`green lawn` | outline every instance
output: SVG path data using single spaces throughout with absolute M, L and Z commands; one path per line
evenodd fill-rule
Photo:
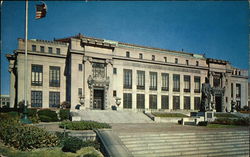
M 166 117 L 173 118 L 177 117 L 180 118 L 178 117 L 184 118 L 182 117 L 187 117 L 189 116 L 179 113 L 160 113 L 156 112 L 151 114 L 155 115 L 153 116 L 160 117 Z
M 76 157 L 81 155 L 85 156 L 90 156 L 90 155 L 94 157 L 103 157 L 103 155 L 92 147 L 86 147 L 79 150 L 75 153 L 66 152 L 68 153 L 62 152 L 60 147 L 55 147 L 47 148 L 37 149 L 30 151 L 24 151 L 16 150 L 16 149 L 5 146 L 3 143 L 0 143 L 0 155 L 3 155 L 9 157 Z
M 230 125 L 216 124 L 209 124 L 205 127 L 210 128 L 233 128 L 238 127 L 240 126 L 234 125 Z
M 235 115 L 230 113 L 215 113 L 215 117 L 220 118 L 237 118 L 239 117 Z

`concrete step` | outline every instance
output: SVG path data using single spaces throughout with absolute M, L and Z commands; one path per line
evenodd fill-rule
M 159 145 L 148 145 L 150 144 L 146 145 L 128 146 L 126 147 L 131 151 L 138 151 L 148 149 L 146 150 L 163 149 L 170 149 L 185 148 L 189 148 L 190 146 L 190 144 L 186 145 L 172 145 L 174 144 L 168 145 L 170 144 L 164 145 L 165 144 Z M 202 143 L 194 145 L 191 146 L 194 147 L 198 148 L 205 147 L 213 147 L 229 145 L 238 146 L 243 146 L 248 145 L 249 147 L 249 141 L 241 142 L 236 142 L 236 140 L 233 144 L 231 143 Z
M 249 147 L 246 146 L 244 147 L 224 146 L 219 146 L 221 147 L 212 148 L 212 149 L 208 147 L 209 148 L 193 148 L 193 147 L 182 149 L 163 149 L 153 150 L 135 151 L 130 152 L 134 155 L 139 155 L 152 153 L 157 154 L 165 154 L 169 156 L 170 155 L 183 155 L 200 154 L 204 154 L 215 153 L 226 152 L 233 151 L 237 152 L 246 151 L 248 150 L 249 152 Z

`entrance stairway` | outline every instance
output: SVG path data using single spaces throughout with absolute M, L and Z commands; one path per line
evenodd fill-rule
M 72 113 L 74 114 L 72 119 L 83 120 L 93 121 L 109 123 L 153 123 L 153 121 L 151 119 L 141 112 L 122 111 L 106 110 L 83 110 Z M 79 118 L 74 118 L 77 117 Z
M 196 157 L 197 156 L 201 157 L 214 156 L 214 157 L 223 156 L 227 157 L 232 156 L 244 156 L 249 157 L 249 131 L 226 131 L 222 132 L 216 131 L 204 131 L 206 132 L 188 133 L 175 133 L 175 132 L 160 134 L 155 133 L 145 134 L 120 134 L 119 137 L 128 150 L 133 156 L 138 157 L 146 157 L 165 156 L 163 157 L 183 156 L 187 157 L 188 156 Z

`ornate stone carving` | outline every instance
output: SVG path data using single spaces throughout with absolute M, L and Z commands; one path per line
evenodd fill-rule
M 85 62 L 89 61 L 91 64 L 93 60 L 92 57 L 86 56 L 83 57 L 83 62 Z

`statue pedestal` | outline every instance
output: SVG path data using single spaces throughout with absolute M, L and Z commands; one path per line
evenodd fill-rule
M 215 120 L 214 113 L 214 111 L 207 111 L 203 112 L 199 112 L 198 111 L 197 116 L 202 117 L 204 117 L 204 121 L 206 121 L 210 122 Z

